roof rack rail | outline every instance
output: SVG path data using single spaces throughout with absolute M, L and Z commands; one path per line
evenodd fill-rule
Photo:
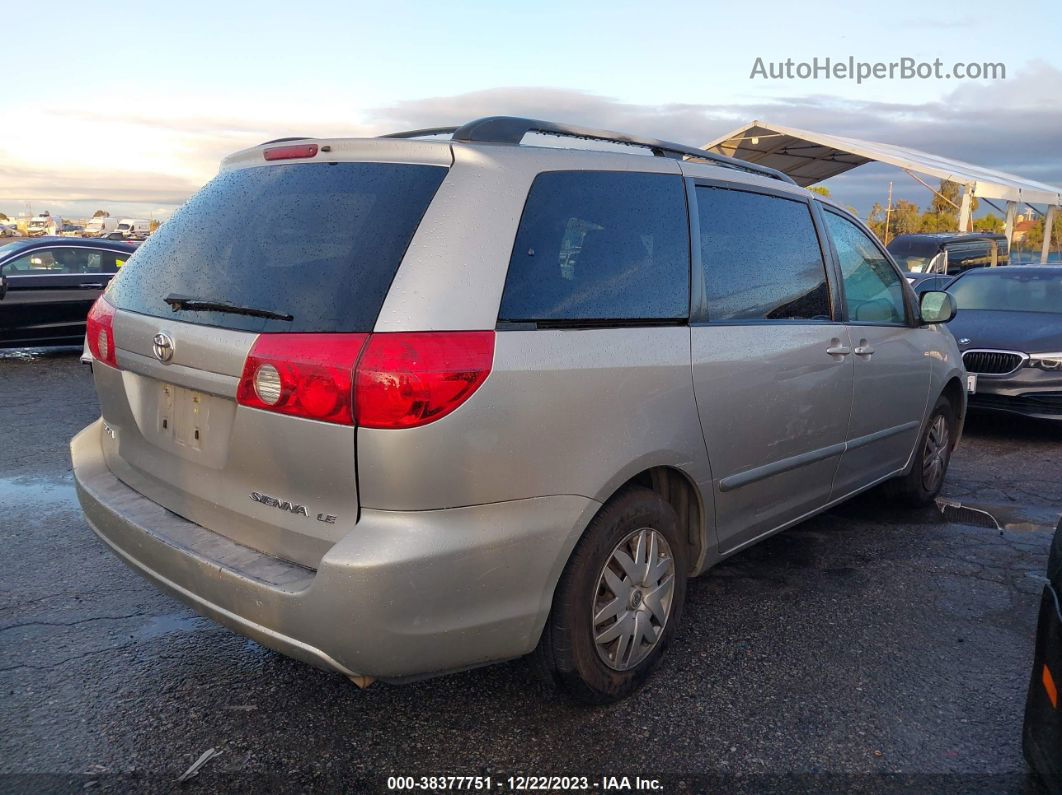
M 292 136 L 290 137 L 286 137 L 275 139 L 261 143 L 257 146 L 262 146 L 279 143 L 300 140 L 306 140 L 310 138 L 310 136 Z
M 792 184 L 797 183 L 785 173 L 772 168 L 710 152 L 705 150 L 657 139 L 634 136 L 628 134 L 520 117 L 492 116 L 473 120 L 459 127 L 441 127 L 395 133 L 381 137 L 404 138 L 451 133 L 453 141 L 473 143 L 493 143 L 520 144 L 525 134 L 533 132 L 644 147 L 650 149 L 655 156 L 709 161 L 713 164 L 772 178 Z
M 442 127 L 428 128 L 392 133 L 378 136 L 384 138 L 412 138 L 432 135 L 451 134 L 455 133 L 459 128 L 454 125 L 449 127 Z

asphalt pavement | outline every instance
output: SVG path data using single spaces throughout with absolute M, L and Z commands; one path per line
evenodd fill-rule
M 1023 792 L 1029 785 L 1020 749 L 1021 714 L 1030 671 L 1035 619 L 1048 544 L 1062 501 L 1062 431 L 1039 423 L 973 418 L 945 484 L 948 512 L 904 510 L 873 493 L 778 535 L 734 557 L 690 584 L 684 627 L 648 686 L 627 701 L 604 709 L 573 706 L 546 690 L 523 660 L 403 686 L 378 684 L 361 691 L 344 678 L 280 656 L 213 624 L 155 589 L 118 561 L 88 529 L 75 499 L 67 447 L 69 438 L 99 415 L 89 370 L 78 362 L 78 351 L 0 352 L 0 787 L 10 791 L 241 789 L 387 791 L 388 776 L 491 776 L 494 791 L 509 791 L 509 775 L 587 775 L 591 791 L 607 791 L 610 775 L 657 779 L 668 790 L 921 790 Z M 185 785 L 175 780 L 209 748 L 219 752 Z

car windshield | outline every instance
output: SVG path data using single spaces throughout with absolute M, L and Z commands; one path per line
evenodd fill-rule
M 894 258 L 902 270 L 911 273 L 919 273 L 926 272 L 931 258 L 926 256 L 900 256 L 893 254 Z
M 948 289 L 954 298 L 959 310 L 993 310 L 1037 312 L 1062 314 L 1062 269 L 1043 270 L 1006 268 L 1002 269 L 977 269 L 956 280 Z

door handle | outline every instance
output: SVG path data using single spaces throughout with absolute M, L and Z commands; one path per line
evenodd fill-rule
M 845 356 L 851 353 L 852 351 L 850 347 L 841 343 L 841 341 L 837 338 L 833 338 L 831 341 L 831 345 L 826 350 L 827 353 L 832 356 Z
M 91 288 L 102 289 L 104 285 L 101 283 L 81 283 L 78 287 L 85 288 Z
M 859 345 L 855 347 L 854 352 L 856 355 L 869 357 L 871 355 L 875 352 L 874 348 L 870 345 L 866 339 L 861 339 Z

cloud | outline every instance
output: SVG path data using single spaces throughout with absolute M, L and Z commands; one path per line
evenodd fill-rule
M 700 145 L 753 119 L 908 146 L 1058 185 L 1062 183 L 1062 162 L 1057 145 L 1062 124 L 1062 72 L 1043 62 L 1033 62 L 1004 81 L 960 84 L 938 101 L 921 104 L 843 100 L 823 94 L 725 105 L 679 103 L 635 104 L 588 92 L 547 87 L 497 87 L 454 95 L 407 100 L 361 112 L 341 106 L 300 105 L 298 100 L 279 100 L 266 108 L 192 98 L 170 97 L 123 112 L 121 104 L 101 103 L 85 108 L 36 108 L 19 132 L 0 131 L 0 210 L 13 210 L 21 200 L 175 206 L 215 173 L 220 158 L 232 151 L 286 135 L 354 136 L 459 123 L 476 117 L 501 114 L 527 116 L 624 131 Z M 873 202 L 883 200 L 888 179 L 896 180 L 903 196 L 929 195 L 900 171 L 869 165 L 829 181 L 836 198 L 865 212 Z
M 953 18 L 923 16 L 903 19 L 895 23 L 893 27 L 904 29 L 913 29 L 922 34 L 926 31 L 957 30 L 971 29 L 977 26 L 976 20 L 969 16 Z

